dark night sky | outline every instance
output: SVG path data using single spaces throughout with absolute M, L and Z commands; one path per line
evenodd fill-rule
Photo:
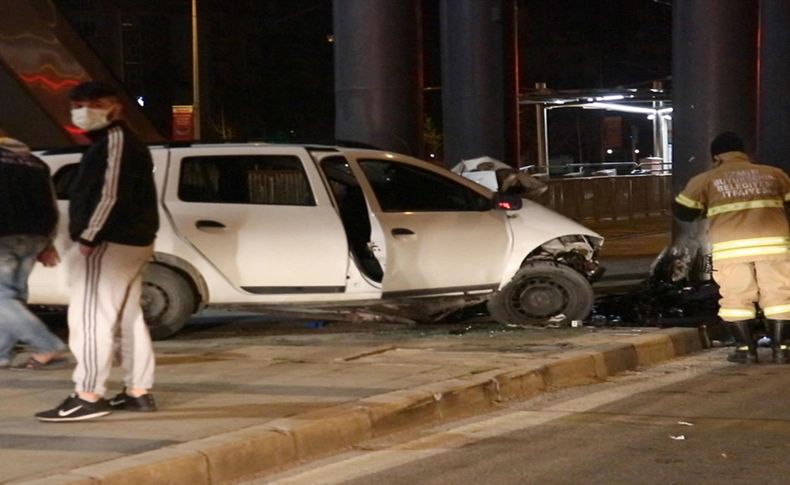
M 560 89 L 605 88 L 643 84 L 669 76 L 671 67 L 671 6 L 651 0 L 526 0 L 520 3 L 522 54 L 521 64 L 522 77 L 530 88 L 536 81 L 546 81 L 550 87 Z

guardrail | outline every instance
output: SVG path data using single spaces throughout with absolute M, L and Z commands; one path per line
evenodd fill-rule
M 541 197 L 540 202 L 558 212 L 577 221 L 627 220 L 671 214 L 672 186 L 670 174 L 646 174 L 644 175 L 632 175 L 581 177 L 562 179 L 543 179 L 549 188 Z

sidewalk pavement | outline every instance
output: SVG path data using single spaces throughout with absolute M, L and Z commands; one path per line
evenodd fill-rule
M 527 398 L 548 390 L 599 382 L 608 376 L 700 350 L 703 344 L 697 329 L 624 329 L 602 328 L 520 329 L 493 325 L 478 327 L 429 327 L 424 330 L 390 326 L 388 330 L 354 331 L 332 326 L 279 335 L 223 335 L 207 339 L 187 333 L 183 338 L 155 343 L 158 367 L 155 393 L 160 409 L 157 413 L 116 412 L 96 421 L 69 423 L 39 423 L 32 414 L 58 404 L 71 391 L 70 370 L 30 371 L 0 370 L 0 482 L 49 484 L 194 484 L 224 483 L 346 449 L 358 442 L 396 431 L 492 410 L 504 401 Z M 118 391 L 119 370 L 112 374 L 109 396 Z

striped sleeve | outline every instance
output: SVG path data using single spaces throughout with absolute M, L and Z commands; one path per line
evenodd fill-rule
M 687 184 L 680 194 L 675 198 L 675 202 L 680 205 L 692 209 L 701 210 L 705 210 L 707 205 L 706 183 L 703 177 L 703 173 L 692 178 Z
M 107 161 L 103 186 L 100 198 L 91 216 L 85 229 L 80 236 L 81 240 L 90 243 L 94 242 L 100 231 L 104 228 L 117 201 L 124 140 L 123 130 L 119 127 L 109 129 L 108 137 Z
M 702 203 L 690 198 L 682 193 L 678 194 L 675 200 L 677 203 L 686 207 L 694 209 L 702 209 L 705 207 Z

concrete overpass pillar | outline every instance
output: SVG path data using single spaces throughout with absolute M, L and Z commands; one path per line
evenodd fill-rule
M 384 149 L 417 156 L 421 149 L 422 117 L 422 96 L 420 16 L 418 0 L 333 0 L 333 11 L 335 62 L 335 139 L 367 143 Z
M 739 0 L 727 2 L 716 0 L 675 0 L 673 8 L 673 187 L 677 193 L 693 175 L 710 168 L 709 143 L 715 135 L 724 130 L 731 130 L 741 134 L 750 150 L 755 148 L 756 106 L 757 16 L 757 0 Z
M 501 0 L 440 0 L 442 72 L 442 88 L 445 165 L 452 166 L 462 160 L 487 155 L 504 161 L 505 156 L 503 38 L 503 16 Z
M 790 75 L 790 12 L 790 3 L 786 0 L 760 0 L 759 9 L 759 61 L 757 155 L 760 162 L 780 167 L 790 171 L 790 91 L 787 86 Z
M 738 0 L 723 2 L 719 0 L 675 0 L 673 4 L 673 184 L 674 194 L 678 193 L 691 177 L 712 167 L 709 149 L 710 140 L 721 131 L 730 130 L 737 132 L 744 138 L 748 150 L 754 150 L 756 132 L 757 48 L 758 0 Z M 678 224 L 672 232 L 675 245 L 685 246 L 692 251 L 706 243 L 702 224 Z

